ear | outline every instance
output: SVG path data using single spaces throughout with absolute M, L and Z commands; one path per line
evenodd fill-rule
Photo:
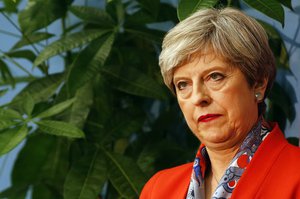
M 265 78 L 260 82 L 255 84 L 254 89 L 255 95 L 259 94 L 261 96 L 256 98 L 258 99 L 256 100 L 261 101 L 264 99 L 265 95 L 266 87 L 267 89 L 268 80 L 269 79 Z

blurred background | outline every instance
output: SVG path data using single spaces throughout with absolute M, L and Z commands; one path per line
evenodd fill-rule
M 269 23 L 279 32 L 286 46 L 287 51 L 289 55 L 290 70 L 281 69 L 277 76 L 277 81 L 284 89 L 288 93 L 295 110 L 295 118 L 292 123 L 286 119 L 285 132 L 286 137 L 299 137 L 300 133 L 300 105 L 299 101 L 300 97 L 300 36 L 300 1 L 296 0 L 292 0 L 293 13 L 290 9 L 285 7 L 285 18 L 284 27 L 278 22 L 270 18 L 255 10 L 250 8 L 246 5 L 242 4 L 242 8 L 250 15 Z M 0 55 L 3 56 L 3 53 L 8 51 L 13 47 L 20 38 L 17 28 L 12 23 L 18 24 L 18 19 L 15 14 L 5 15 L 4 17 L 1 10 L 0 19 Z M 17 155 L 24 145 L 24 141 L 8 153 L 0 157 L 0 191 L 4 190 L 11 185 L 11 172 Z M 21 82 L 16 84 L 15 87 L 5 86 L 0 86 L 0 105 L 4 105 L 10 102 L 28 83 Z M 23 68 L 11 67 L 11 71 L 13 75 L 23 77 L 29 74 L 34 75 L 35 77 L 44 76 L 38 68 L 26 67 L 28 71 L 24 71 Z M 64 61 L 61 57 L 55 56 L 50 60 L 51 67 L 48 72 L 50 74 L 63 72 L 64 66 L 63 68 Z M 85 5 L 102 8 L 106 2 L 97 0 L 91 1 L 75 0 L 72 5 Z M 61 23 L 56 22 L 47 27 L 48 31 L 60 34 L 61 30 Z M 167 29 L 174 24 L 172 23 L 167 23 L 160 25 L 162 29 Z M 28 1 L 21 1 L 18 7 L 21 9 L 25 7 Z M 30 61 L 22 60 L 18 63 L 24 65 L 31 65 Z M 68 23 L 72 24 L 78 19 L 74 17 L 70 17 Z M 171 2 L 172 5 L 177 6 L 178 2 L 174 0 L 164 2 Z M 54 37 L 46 41 L 50 43 L 58 39 L 59 38 Z M 0 8 L 4 6 L 3 1 L 0 1 Z

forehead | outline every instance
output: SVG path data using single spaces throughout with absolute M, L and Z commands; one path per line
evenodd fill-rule
M 200 72 L 204 72 L 208 70 L 219 69 L 228 70 L 233 68 L 225 59 L 221 57 L 214 53 L 207 53 L 205 54 L 198 54 L 191 56 L 189 60 L 174 69 L 173 77 L 175 78 L 177 76 L 182 74 L 183 73 L 194 73 L 195 71 Z

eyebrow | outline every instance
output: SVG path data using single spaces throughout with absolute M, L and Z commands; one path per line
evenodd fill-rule
M 211 72 L 211 71 L 218 70 L 218 69 L 224 71 L 224 70 L 227 71 L 232 67 L 228 66 L 224 66 L 226 67 L 222 66 L 217 65 L 213 66 L 209 67 L 211 68 L 205 69 L 200 73 L 203 74 L 207 74 Z M 175 76 L 174 74 L 173 79 L 173 83 L 177 81 L 179 80 L 177 79 L 189 79 L 185 76 L 187 75 L 183 75 Z

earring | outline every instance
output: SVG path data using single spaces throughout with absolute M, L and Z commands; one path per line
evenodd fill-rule
M 261 94 L 262 93 L 259 92 L 255 93 L 255 98 L 258 100 L 262 99 L 261 98 Z

